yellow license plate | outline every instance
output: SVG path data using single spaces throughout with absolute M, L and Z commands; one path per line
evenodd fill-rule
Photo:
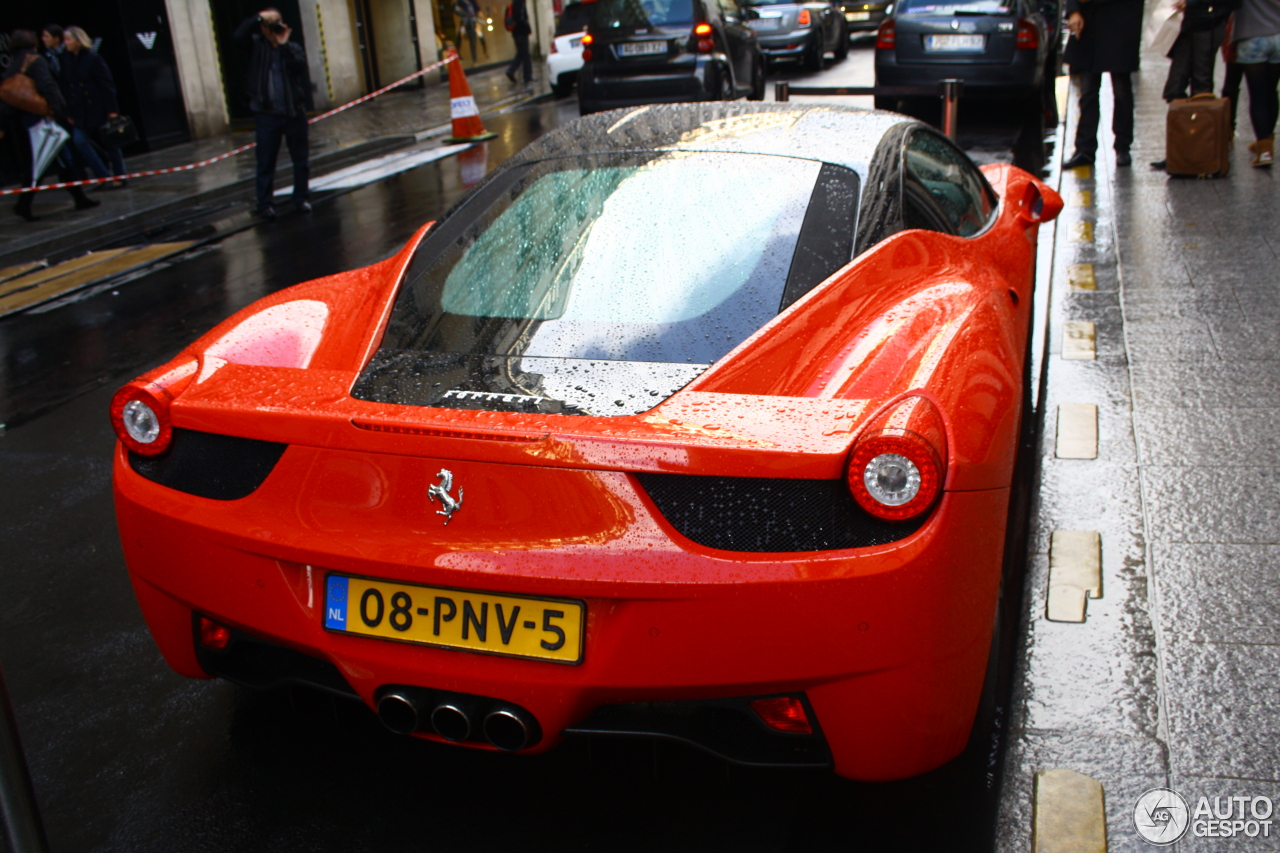
M 326 577 L 325 627 L 332 631 L 426 645 L 574 664 L 582 661 L 586 605 L 580 601 L 501 595 L 332 574 Z

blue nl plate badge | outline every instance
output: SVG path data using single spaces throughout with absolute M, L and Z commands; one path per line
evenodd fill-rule
M 325 609 L 325 624 L 326 628 L 338 630 L 345 630 L 348 601 L 348 578 L 331 574 L 327 579 Z

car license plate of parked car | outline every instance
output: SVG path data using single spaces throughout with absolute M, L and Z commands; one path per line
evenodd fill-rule
M 846 20 L 851 22 L 856 21 L 865 21 L 870 20 L 870 12 L 864 12 L 850 12 L 845 14 Z
M 756 19 L 749 21 L 749 25 L 757 31 L 769 31 L 776 30 L 780 27 L 781 19 L 781 14 L 766 15 L 762 14 Z
M 581 37 L 570 38 L 569 45 L 570 49 L 576 49 L 581 47 L 582 41 Z
M 623 56 L 632 56 L 662 54 L 666 53 L 668 49 L 666 41 L 648 41 L 644 42 L 626 43 L 619 44 L 619 53 Z
M 575 664 L 582 661 L 586 605 L 579 601 L 503 595 L 331 574 L 326 579 L 324 626 L 332 631 L 426 645 Z
M 925 36 L 925 50 L 931 52 L 951 52 L 980 51 L 984 49 L 985 39 L 983 35 L 949 35 L 933 35 Z

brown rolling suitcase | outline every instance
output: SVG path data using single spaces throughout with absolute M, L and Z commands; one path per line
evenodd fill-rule
M 1203 93 L 1188 99 L 1178 99 L 1171 102 L 1168 109 L 1166 131 L 1166 169 L 1169 174 L 1201 177 L 1226 176 L 1230 165 L 1231 139 L 1230 103 L 1228 99 L 1215 97 L 1212 93 Z

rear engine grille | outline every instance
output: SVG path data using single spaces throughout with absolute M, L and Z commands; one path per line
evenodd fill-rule
M 904 538 L 920 528 L 926 516 L 903 522 L 884 521 L 867 513 L 854 500 L 844 480 L 814 480 L 730 477 L 645 473 L 635 475 L 667 521 L 686 538 L 706 547 L 738 552 L 788 552 L 835 550 L 887 544 Z
M 247 496 L 257 489 L 273 469 L 287 446 L 280 443 L 174 428 L 171 445 L 165 453 L 152 457 L 129 452 L 129 465 L 140 476 L 164 486 L 193 495 L 218 500 L 236 500 Z

